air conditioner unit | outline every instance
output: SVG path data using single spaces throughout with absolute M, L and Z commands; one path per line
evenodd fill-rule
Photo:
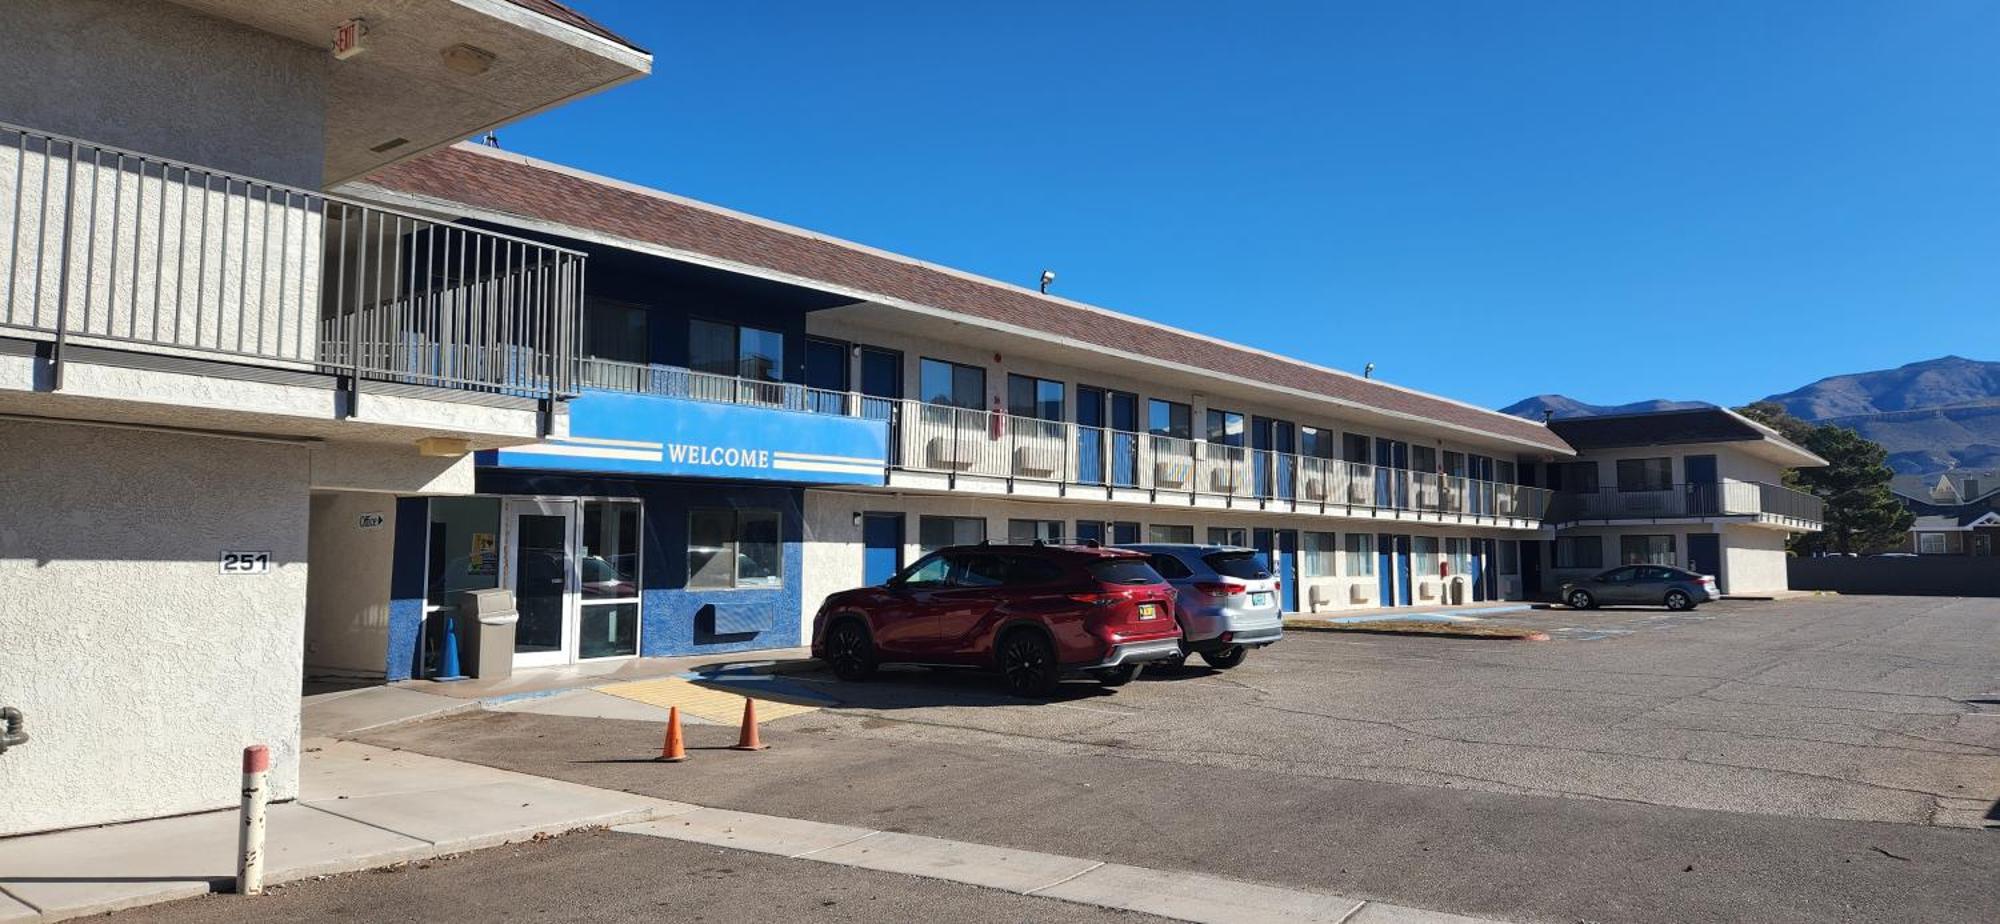
M 1349 585 L 1349 602 L 1355 604 L 1366 604 L 1372 602 L 1373 596 L 1373 590 L 1369 584 L 1357 582 Z

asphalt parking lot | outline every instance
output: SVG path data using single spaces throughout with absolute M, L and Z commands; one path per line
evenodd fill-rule
M 866 684 L 846 684 L 813 670 L 783 679 L 835 705 L 770 724 L 768 753 L 709 752 L 733 739 L 732 728 L 690 728 L 696 759 L 673 768 L 643 763 L 659 731 L 642 723 L 517 714 L 465 715 L 369 737 L 377 743 L 699 803 L 1209 873 L 1519 920 L 1992 920 L 2000 902 L 2000 832 L 1979 829 L 2000 819 L 2000 600 L 1856 597 L 1712 604 L 1687 617 L 1643 610 L 1537 611 L 1516 618 L 1551 633 L 1549 643 L 1300 633 L 1231 671 L 1156 671 L 1113 693 L 1079 682 L 1052 703 L 1023 703 L 979 675 L 898 671 Z

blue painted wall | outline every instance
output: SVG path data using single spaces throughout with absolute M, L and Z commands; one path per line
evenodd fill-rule
M 429 523 L 429 506 L 426 497 L 397 499 L 388 620 L 386 678 L 391 682 L 410 679 L 421 674 L 419 635 L 422 629 L 425 601 Z
M 802 644 L 800 623 L 803 522 L 803 493 L 799 488 L 726 482 L 582 475 L 558 472 L 536 472 L 481 467 L 476 474 L 478 492 L 488 494 L 637 498 L 644 504 L 641 588 L 641 655 L 654 656 L 716 653 L 790 647 Z M 720 590 L 686 589 L 688 510 L 691 506 L 771 509 L 780 512 L 784 563 L 783 584 L 775 588 Z M 727 631 L 731 622 L 769 626 L 755 631 Z M 725 631 L 716 632 L 718 616 Z

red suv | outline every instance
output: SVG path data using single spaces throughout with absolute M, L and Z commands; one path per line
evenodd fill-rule
M 1089 674 L 1110 687 L 1130 682 L 1145 662 L 1179 657 L 1180 630 L 1173 611 L 1175 592 L 1140 553 L 1093 546 L 1034 544 L 947 547 L 927 555 L 882 585 L 830 595 L 815 617 L 812 650 L 844 680 L 862 680 L 885 662 L 982 667 L 999 670 L 1011 691 L 1028 696 L 1047 694 L 1065 674 Z

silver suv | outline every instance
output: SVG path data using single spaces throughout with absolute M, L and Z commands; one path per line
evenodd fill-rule
M 1282 611 L 1279 582 L 1257 550 L 1233 546 L 1179 544 L 1141 544 L 1120 546 L 1149 555 L 1152 567 L 1177 590 L 1176 614 L 1183 631 L 1182 654 L 1199 653 L 1208 666 L 1226 670 L 1242 663 L 1249 649 L 1274 643 L 1282 638 Z

